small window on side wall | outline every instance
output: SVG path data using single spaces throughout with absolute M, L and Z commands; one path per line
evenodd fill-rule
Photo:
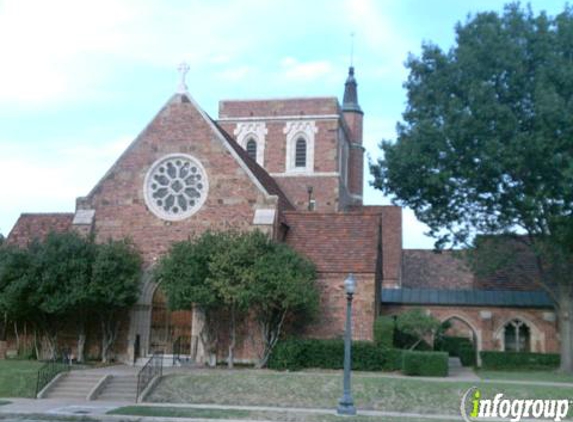
M 307 151 L 307 144 L 305 139 L 301 138 L 300 138 L 296 140 L 295 153 L 295 167 L 298 168 L 304 168 L 306 167 Z
M 250 158 L 251 158 L 256 161 L 257 157 L 257 144 L 255 140 L 251 138 L 247 141 L 246 146 L 246 151 Z

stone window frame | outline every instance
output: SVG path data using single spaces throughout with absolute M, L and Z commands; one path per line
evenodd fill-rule
M 529 328 L 530 344 L 530 352 L 537 353 L 545 353 L 546 348 L 545 335 L 531 319 L 520 314 L 512 314 L 510 317 L 503 319 L 494 332 L 493 339 L 496 340 L 500 351 L 505 351 L 505 327 L 514 320 L 518 320 L 525 324 Z
M 264 158 L 266 139 L 266 135 L 268 134 L 268 130 L 264 122 L 239 122 L 236 126 L 233 132 L 236 138 L 237 143 L 246 151 L 247 144 L 251 139 L 255 141 L 256 145 L 256 162 L 262 167 L 264 167 Z
M 189 154 L 181 153 L 170 153 L 162 156 L 153 162 L 149 167 L 144 178 L 143 189 L 143 197 L 148 210 L 159 219 L 172 222 L 185 220 L 198 212 L 203 207 L 209 192 L 209 179 L 208 174 L 201 162 L 195 157 Z M 149 195 L 149 187 L 152 182 L 151 179 L 154 174 L 156 169 L 163 163 L 171 162 L 178 159 L 191 161 L 198 169 L 198 174 L 202 175 L 202 194 L 196 204 L 187 212 L 183 212 L 179 214 L 172 214 L 159 210 L 156 204 L 152 200 Z
M 298 120 L 296 121 L 288 121 L 285 125 L 283 132 L 286 136 L 286 146 L 285 169 L 285 173 L 312 174 L 314 171 L 315 139 L 315 135 L 318 131 L 315 121 L 310 120 Z M 305 140 L 306 144 L 306 167 L 296 167 L 296 143 L 301 138 Z

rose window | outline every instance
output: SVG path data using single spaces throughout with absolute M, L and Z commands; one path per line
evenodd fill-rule
M 146 203 L 151 211 L 160 218 L 171 221 L 184 219 L 195 213 L 202 205 L 206 198 L 208 190 L 208 182 L 205 171 L 199 161 L 189 155 L 179 154 L 173 154 L 161 158 L 152 165 L 146 176 L 144 186 L 144 195 Z

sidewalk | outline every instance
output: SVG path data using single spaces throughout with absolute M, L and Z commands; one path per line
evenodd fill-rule
M 106 402 L 96 401 L 90 402 L 86 401 L 49 399 L 36 400 L 32 399 L 9 399 L 13 402 L 8 405 L 0 406 L 0 418 L 2 414 L 35 415 L 40 414 L 52 416 L 67 416 L 88 417 L 103 421 L 130 420 L 136 420 L 149 422 L 156 421 L 165 421 L 194 422 L 205 421 L 214 422 L 218 421 L 233 422 L 245 422 L 249 419 L 218 419 L 167 417 L 153 417 L 118 415 L 107 415 L 106 413 L 119 407 L 136 405 L 130 402 Z M 207 404 L 181 404 L 159 403 L 141 403 L 136 406 L 148 407 L 185 408 L 227 410 L 240 410 L 285 413 L 293 413 L 315 415 L 336 415 L 336 409 L 278 407 L 264 406 L 246 406 Z M 362 416 L 378 417 L 413 418 L 431 421 L 459 421 L 459 415 L 436 415 L 366 410 L 359 410 L 358 414 Z M 257 419 L 257 422 L 271 422 Z

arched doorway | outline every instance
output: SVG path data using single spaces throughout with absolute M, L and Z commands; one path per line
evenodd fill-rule
M 452 315 L 442 320 L 442 324 L 444 324 L 448 327 L 442 334 L 449 349 L 447 350 L 451 356 L 460 357 L 462 364 L 471 366 L 476 365 L 480 366 L 480 358 L 479 353 L 482 349 L 481 340 L 481 333 L 468 319 L 458 315 Z
M 152 353 L 156 352 L 173 353 L 173 348 L 175 341 L 179 346 L 178 352 L 182 354 L 189 354 L 191 339 L 192 317 L 192 311 L 188 310 L 178 311 L 171 311 L 168 309 L 167 298 L 160 286 L 155 289 L 152 300 L 151 317 L 149 336 L 149 352 Z

